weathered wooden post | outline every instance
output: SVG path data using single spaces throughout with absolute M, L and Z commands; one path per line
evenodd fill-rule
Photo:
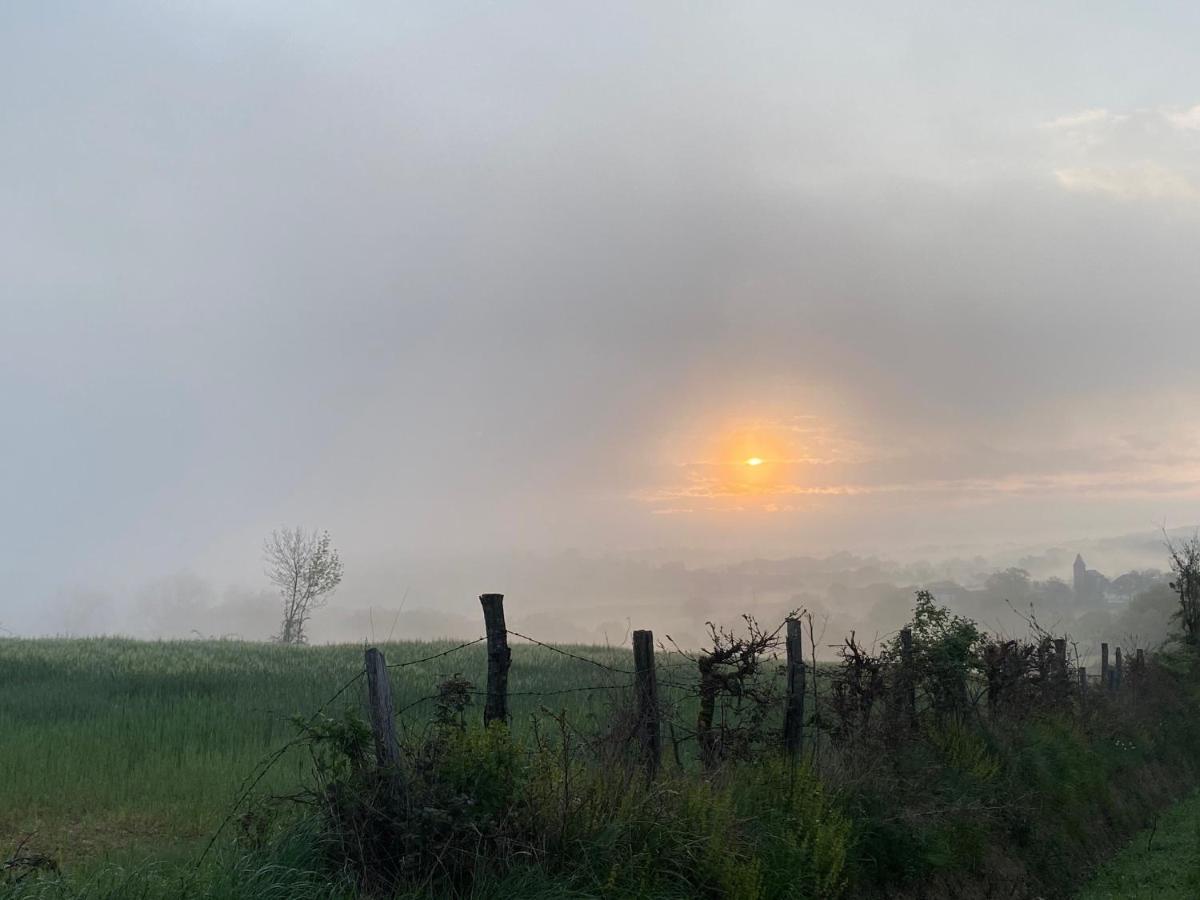
M 1053 641 L 1054 651 L 1054 678 L 1055 686 L 1054 693 L 1057 700 L 1064 701 L 1069 693 L 1069 686 L 1067 668 L 1066 643 L 1065 638 L 1058 638 Z
M 633 643 L 637 705 L 637 733 L 648 774 L 653 777 L 660 767 L 662 749 L 657 681 L 654 656 L 653 633 L 648 630 L 634 630 Z
M 915 722 L 916 712 L 916 692 L 911 629 L 906 627 L 900 631 L 901 645 L 902 688 L 901 695 L 906 714 L 910 722 Z
M 1140 648 L 1136 650 L 1135 665 L 1137 676 L 1140 680 L 1143 676 L 1145 671 L 1145 658 L 1143 649 Z
M 803 647 L 802 624 L 799 619 L 789 618 L 787 622 L 786 650 L 787 694 L 784 727 L 784 750 L 790 758 L 795 759 L 799 756 L 802 746 L 806 683 L 806 672 L 803 657 Z
M 1038 682 L 1044 694 L 1050 681 L 1049 676 L 1049 662 L 1050 638 L 1044 638 L 1038 642 L 1036 654 L 1036 666 L 1038 674 Z
M 508 645 L 502 594 L 485 594 L 480 596 L 485 622 L 487 654 L 487 691 L 483 714 L 485 726 L 495 721 L 508 722 L 508 701 L 507 684 L 512 652 Z
M 1079 690 L 1081 695 L 1081 698 L 1086 694 L 1088 686 L 1088 679 L 1086 667 L 1079 666 L 1078 671 Z
M 374 647 L 365 651 L 365 664 L 368 686 L 369 717 L 373 735 L 377 762 L 380 767 L 389 768 L 398 764 L 400 756 L 394 725 L 394 710 L 387 667 L 383 654 Z
M 1115 686 L 1118 691 L 1121 687 L 1123 673 L 1122 664 L 1122 650 L 1118 646 L 1115 650 Z
M 1109 659 L 1109 646 L 1107 642 L 1103 642 L 1101 646 L 1101 683 L 1102 687 L 1107 688 L 1111 686 Z
M 718 692 L 718 685 L 715 673 L 715 661 L 713 655 L 699 653 L 697 660 L 699 679 L 699 700 L 696 733 L 701 762 L 706 770 L 715 767 L 717 741 L 713 726 Z

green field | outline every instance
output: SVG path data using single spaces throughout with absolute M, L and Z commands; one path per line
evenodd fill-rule
M 291 717 L 311 714 L 338 689 L 362 670 L 363 648 L 352 645 L 297 647 L 222 641 L 144 642 L 112 638 L 37 640 L 0 639 L 0 858 L 23 837 L 33 833 L 32 844 L 69 866 L 108 856 L 127 858 L 184 854 L 199 846 L 228 813 L 241 785 L 266 755 L 296 735 Z M 591 712 L 602 716 L 630 679 L 536 646 L 514 645 L 509 685 L 514 724 L 519 728 L 538 707 L 570 708 L 576 718 Z M 400 721 L 414 728 L 427 720 L 427 698 L 444 678 L 459 672 L 481 689 L 485 682 L 485 650 L 478 644 L 440 658 L 393 670 L 396 710 L 416 704 Z M 298 749 L 285 755 L 262 782 L 259 791 L 285 793 L 302 784 L 310 762 Z M 390 665 L 429 656 L 457 645 L 457 641 L 380 644 Z M 629 651 L 590 647 L 576 651 L 622 670 L 633 665 Z M 365 690 L 359 681 L 330 707 L 332 712 L 362 704 Z M 521 694 L 606 685 L 616 688 L 536 697 Z M 479 715 L 482 698 L 476 697 L 473 715 Z
M 1125 849 L 1103 867 L 1089 887 L 1080 895 L 1079 900 L 1192 900 L 1200 896 L 1200 792 L 1181 801 L 1164 812 L 1153 827 L 1136 836 Z
M 1198 779 L 1195 675 L 1190 656 L 1163 657 L 1133 693 L 1066 705 L 1050 700 L 1030 714 L 946 720 L 926 703 L 917 704 L 918 728 L 880 711 L 848 741 L 833 730 L 846 695 L 828 689 L 832 672 L 821 667 L 819 710 L 809 706 L 806 762 L 789 768 L 777 751 L 779 710 L 772 706 L 764 743 L 755 758 L 707 775 L 696 757 L 696 665 L 678 655 L 659 653 L 659 680 L 666 729 L 663 768 L 651 783 L 629 756 L 579 755 L 580 744 L 606 732 L 627 748 L 633 660 L 629 650 L 598 647 L 549 648 L 514 642 L 509 685 L 512 730 L 464 729 L 431 784 L 447 784 L 467 772 L 471 795 L 452 788 L 449 797 L 503 797 L 550 847 L 544 864 L 506 867 L 504 851 L 481 859 L 472 899 L 511 897 L 825 899 L 834 896 L 889 896 L 894 885 L 1011 891 L 1033 877 L 1040 887 L 1028 897 L 1070 897 L 1097 862 L 1179 793 L 1192 790 Z M 311 827 L 326 827 L 291 803 L 278 807 L 298 814 L 276 819 L 278 843 L 258 847 L 235 819 L 201 869 L 191 866 L 265 760 L 297 737 L 297 718 L 364 710 L 363 646 L 292 647 L 225 641 L 146 642 L 99 638 L 50 640 L 0 639 L 0 896 L 26 900 L 77 900 L 359 897 L 353 883 L 334 893 Z M 460 674 L 473 685 L 467 718 L 481 720 L 485 648 L 442 641 L 383 644 L 410 766 L 405 790 L 420 789 L 420 747 L 429 747 L 435 692 L 447 678 Z M 1144 833 L 1098 875 L 1085 898 L 1200 896 L 1200 797 L 1164 812 L 1153 837 Z M 262 801 L 313 786 L 315 744 L 302 742 L 280 755 L 242 808 L 259 813 L 277 808 Z M 3 862 L 20 843 L 61 863 L 66 877 L 6 883 Z M 397 898 L 444 896 L 416 879 Z M 766 659 L 758 678 L 778 678 L 777 665 Z M 411 808 L 440 817 L 447 808 L 421 803 Z M 569 742 L 578 752 L 564 769 L 558 763 Z

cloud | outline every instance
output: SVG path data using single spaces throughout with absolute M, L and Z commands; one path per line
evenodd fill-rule
M 1059 185 L 1070 192 L 1104 194 L 1126 200 L 1175 200 L 1194 201 L 1200 198 L 1200 189 L 1187 174 L 1153 162 L 1146 162 L 1137 165 L 1123 166 L 1097 166 L 1055 169 L 1054 175 Z
M 1178 129 L 1186 131 L 1200 131 L 1200 103 L 1182 111 L 1162 111 L 1163 118 L 1173 126 Z
M 1048 151 L 1053 162 L 1051 170 L 1058 185 L 1068 192 L 1099 194 L 1127 201 L 1178 201 L 1193 202 L 1200 198 L 1200 168 L 1194 134 L 1200 130 L 1200 109 L 1199 105 L 1184 109 L 1156 106 L 1118 112 L 1103 108 L 1095 108 L 1061 116 L 1042 124 L 1040 129 L 1049 136 Z
M 1128 119 L 1128 115 L 1121 115 L 1115 114 L 1104 108 L 1094 108 L 1072 114 L 1064 115 L 1043 123 L 1041 127 L 1053 130 L 1060 130 L 1088 128 L 1109 124 L 1118 124 Z

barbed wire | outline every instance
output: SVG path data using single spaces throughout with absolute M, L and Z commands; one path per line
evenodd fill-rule
M 546 691 L 529 691 L 507 692 L 507 697 L 544 697 L 604 690 L 627 689 L 634 687 L 634 683 L 624 683 L 612 685 L 592 685 Z M 474 696 L 489 696 L 489 691 L 468 691 L 467 693 Z
M 553 652 L 575 660 L 587 663 L 610 672 L 632 676 L 636 674 L 632 671 L 611 666 L 590 658 L 581 656 L 512 630 L 507 630 L 507 634 L 516 637 Z
M 487 639 L 484 635 L 473 640 L 461 644 L 441 652 L 423 658 L 396 663 L 388 664 L 386 668 L 391 669 L 402 668 L 438 659 L 479 643 Z
M 696 669 L 698 664 L 694 661 L 687 661 L 689 662 L 675 663 L 656 663 L 656 668 L 661 669 L 674 669 L 683 668 Z
M 393 714 L 394 718 L 398 718 L 410 710 L 426 702 L 437 699 L 442 695 L 438 694 L 432 694 L 420 698 L 412 702 L 407 704 Z
M 674 680 L 669 676 L 676 669 L 694 669 L 698 661 L 679 648 L 668 650 L 660 643 L 667 659 L 654 667 L 654 676 L 659 687 L 684 692 L 680 695 L 667 695 L 660 701 L 659 714 L 661 724 L 672 731 L 671 739 L 678 759 L 678 745 L 699 738 L 700 733 L 690 719 L 685 720 L 684 712 L 702 687 L 699 679 L 687 683 Z M 235 801 L 197 859 L 196 866 L 202 864 L 221 835 L 247 800 L 289 750 L 311 739 L 310 728 L 329 707 L 363 678 L 366 672 L 360 669 L 305 720 L 296 719 L 301 733 L 263 757 L 239 787 Z M 638 678 L 639 673 L 570 651 L 507 628 L 505 634 L 553 653 L 594 667 L 604 672 Z M 509 698 L 540 698 L 637 688 L 637 680 L 621 683 L 582 685 L 543 691 L 534 690 L 505 692 Z M 439 652 L 415 659 L 389 664 L 386 669 L 401 669 L 444 658 L 487 640 L 487 636 L 481 636 Z M 396 720 L 424 703 L 439 700 L 444 694 L 440 691 L 412 700 L 393 714 Z M 488 697 L 492 692 L 473 689 L 468 683 L 465 695 Z M 1089 686 L 1102 680 L 1090 671 L 1086 676 Z M 728 710 L 722 696 L 720 710 L 723 718 Z M 815 734 L 820 735 L 821 727 L 814 714 Z M 823 666 L 819 663 L 811 663 L 815 675 Z M 583 735 L 572 725 L 577 734 Z
M 243 788 L 226 816 L 211 837 L 196 863 L 197 867 L 202 864 L 218 838 L 231 821 L 242 803 L 246 800 L 275 764 L 290 749 L 306 740 L 307 736 L 302 733 L 278 748 L 260 761 L 253 774 L 243 781 Z M 364 669 L 358 672 L 325 701 L 306 720 L 305 727 L 311 726 L 328 707 L 367 674 Z
M 229 812 L 215 831 L 197 860 L 197 866 L 202 864 L 217 840 L 242 805 L 286 752 L 307 740 L 307 735 L 301 734 L 285 743 L 264 757 L 245 780 Z M 507 634 L 562 656 L 591 665 L 608 673 L 637 677 L 637 672 L 603 663 L 593 658 L 582 656 L 508 628 Z M 526 691 L 508 692 L 508 697 L 547 697 L 607 690 L 633 689 L 637 682 L 617 684 L 579 686 L 548 691 Z M 485 635 L 428 656 L 385 665 L 387 669 L 400 669 L 440 659 L 485 641 Z M 365 676 L 365 670 L 360 670 L 320 705 L 305 721 L 304 726 L 310 726 L 340 697 Z M 692 692 L 697 691 L 698 683 L 686 684 L 657 677 L 658 671 L 691 667 L 694 662 L 674 662 L 656 666 L 657 685 Z M 398 718 L 421 704 L 438 699 L 441 693 L 423 696 L 407 704 L 393 715 Z M 472 696 L 489 696 L 489 691 L 467 691 Z M 672 725 L 680 724 L 672 716 L 666 719 Z
M 665 682 L 660 681 L 657 685 L 661 688 L 669 689 L 662 692 L 667 696 L 678 700 L 680 693 L 692 694 L 698 696 L 703 693 L 703 686 L 700 682 L 695 683 L 683 684 L 669 681 Z

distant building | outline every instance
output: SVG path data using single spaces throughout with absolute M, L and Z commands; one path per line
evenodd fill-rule
M 1073 567 L 1073 589 L 1076 602 L 1094 605 L 1099 605 L 1105 602 L 1110 584 L 1109 580 L 1097 570 L 1087 568 L 1086 564 L 1081 555 L 1077 554 Z
M 1087 567 L 1081 555 L 1077 553 L 1073 566 L 1073 587 L 1075 595 L 1077 599 L 1082 599 L 1086 596 L 1087 582 Z

